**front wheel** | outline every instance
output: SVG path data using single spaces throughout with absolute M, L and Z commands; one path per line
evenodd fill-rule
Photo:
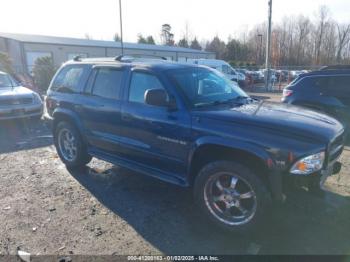
M 201 170 L 196 179 L 194 189 L 195 199 L 202 212 L 216 225 L 226 230 L 233 232 L 240 232 L 250 230 L 256 227 L 262 221 L 264 213 L 269 201 L 269 195 L 265 186 L 258 177 L 245 167 L 237 163 L 228 161 L 217 161 L 207 165 Z
M 65 165 L 69 168 L 79 168 L 84 166 L 91 161 L 92 158 L 87 153 L 86 147 L 79 133 L 79 132 L 75 126 L 67 122 L 60 122 L 55 129 L 54 134 L 54 138 L 56 149 L 60 158 Z

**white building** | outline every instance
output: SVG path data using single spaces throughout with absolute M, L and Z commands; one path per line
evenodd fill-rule
M 59 66 L 66 61 L 78 55 L 82 57 L 113 57 L 121 54 L 121 43 L 113 41 L 92 40 L 72 38 L 48 36 L 5 33 L 0 33 L 0 52 L 8 53 L 15 69 L 18 73 L 31 72 L 37 58 L 48 56 L 52 57 L 55 65 Z M 210 52 L 186 48 L 157 45 L 130 43 L 124 43 L 124 54 L 135 55 L 143 55 L 164 57 L 170 60 L 177 61 L 186 61 L 187 59 L 202 58 L 215 58 L 215 54 Z

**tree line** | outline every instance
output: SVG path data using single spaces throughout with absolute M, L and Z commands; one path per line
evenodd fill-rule
M 336 64 L 350 64 L 350 23 L 340 23 L 333 19 L 327 6 L 320 6 L 318 12 L 311 18 L 303 15 L 286 17 L 279 22 L 274 23 L 272 28 L 271 57 L 271 62 L 274 67 L 288 66 L 306 66 Z M 216 53 L 217 59 L 222 59 L 237 64 L 264 65 L 265 59 L 267 27 L 266 23 L 255 25 L 252 29 L 245 32 L 238 38 L 229 37 L 226 42 L 217 35 L 210 40 L 198 42 L 197 37 L 189 37 L 187 25 L 184 35 L 176 43 L 169 24 L 162 25 L 160 34 L 161 44 L 172 46 L 177 46 L 208 51 Z M 138 34 L 138 43 L 149 44 L 155 44 L 156 42 L 152 36 L 145 36 Z

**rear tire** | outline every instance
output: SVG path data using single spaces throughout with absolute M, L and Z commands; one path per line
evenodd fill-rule
M 63 121 L 58 123 L 54 131 L 54 140 L 57 152 L 60 158 L 65 165 L 69 169 L 77 169 L 83 167 L 90 162 L 92 158 L 87 152 L 86 146 L 83 141 L 79 132 L 75 126 L 68 122 Z
M 194 197 L 197 204 L 202 213 L 215 225 L 226 231 L 236 233 L 240 233 L 253 230 L 263 221 L 264 214 L 271 200 L 270 195 L 265 186 L 259 178 L 247 168 L 235 162 L 227 161 L 216 161 L 204 166 L 196 178 L 194 188 Z

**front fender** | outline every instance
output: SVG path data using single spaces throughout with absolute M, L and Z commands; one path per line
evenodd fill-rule
M 248 143 L 244 141 L 229 141 L 226 139 L 218 137 L 206 136 L 207 137 L 202 137 L 197 140 L 194 144 L 190 151 L 188 162 L 188 165 L 190 168 L 192 160 L 195 153 L 199 148 L 205 145 L 221 146 L 232 149 L 237 150 L 241 150 L 251 154 L 262 160 L 267 166 L 269 161 L 271 157 L 268 153 L 267 151 L 260 147 L 250 143 Z

